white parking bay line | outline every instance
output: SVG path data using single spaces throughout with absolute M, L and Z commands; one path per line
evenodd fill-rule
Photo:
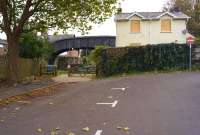
M 111 90 L 119 90 L 124 91 L 128 88 L 111 88 Z
M 119 101 L 115 100 L 112 105 L 113 108 L 117 106 L 116 105 L 119 103 L 117 102 Z
M 115 102 L 109 103 L 95 103 L 98 105 L 111 105 L 112 108 L 116 107 L 117 103 L 118 105 L 118 100 L 113 101 Z
M 96 130 L 98 131 L 94 134 L 97 135 L 101 135 L 103 131 L 101 130 Z

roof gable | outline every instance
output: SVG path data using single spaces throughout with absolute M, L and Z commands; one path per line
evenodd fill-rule
M 143 18 L 145 17 L 140 14 L 136 12 L 134 13 L 127 17 L 129 18 L 126 19 L 131 19 L 133 16 L 137 16 L 143 19 L 145 19 Z
M 175 15 L 169 12 L 165 12 L 160 15 L 156 17 L 158 18 L 158 19 L 166 15 L 168 15 L 174 18 L 177 17 Z
M 145 20 L 146 18 L 146 20 L 159 19 L 163 16 L 166 15 L 168 15 L 174 18 L 175 19 L 181 19 L 185 20 L 191 18 L 185 14 L 181 12 L 135 12 L 133 13 L 121 13 L 116 15 L 115 17 L 115 21 L 126 21 L 130 20 L 131 17 L 135 15 L 139 16 L 140 18 Z

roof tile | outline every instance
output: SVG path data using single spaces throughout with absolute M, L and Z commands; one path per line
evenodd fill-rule
M 134 13 L 139 15 L 143 16 L 143 19 L 158 19 L 159 17 L 160 16 L 165 13 L 169 13 L 167 12 L 135 12 L 131 13 L 121 13 L 116 15 L 115 18 L 116 21 L 125 20 L 129 20 L 129 17 L 132 15 L 134 15 Z M 171 14 L 177 19 L 186 19 L 190 17 L 185 14 L 181 12 L 170 12 L 170 14 Z

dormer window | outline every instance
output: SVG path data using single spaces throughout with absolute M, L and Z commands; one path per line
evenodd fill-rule
M 131 33 L 139 33 L 140 31 L 140 20 L 131 20 Z
M 171 32 L 171 19 L 162 19 L 161 22 L 161 32 Z

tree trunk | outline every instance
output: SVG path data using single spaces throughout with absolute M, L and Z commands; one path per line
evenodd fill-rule
M 19 81 L 19 36 L 15 36 L 10 34 L 11 35 L 7 35 L 8 49 L 8 78 L 7 78 L 9 83 L 11 84 L 18 83 Z

